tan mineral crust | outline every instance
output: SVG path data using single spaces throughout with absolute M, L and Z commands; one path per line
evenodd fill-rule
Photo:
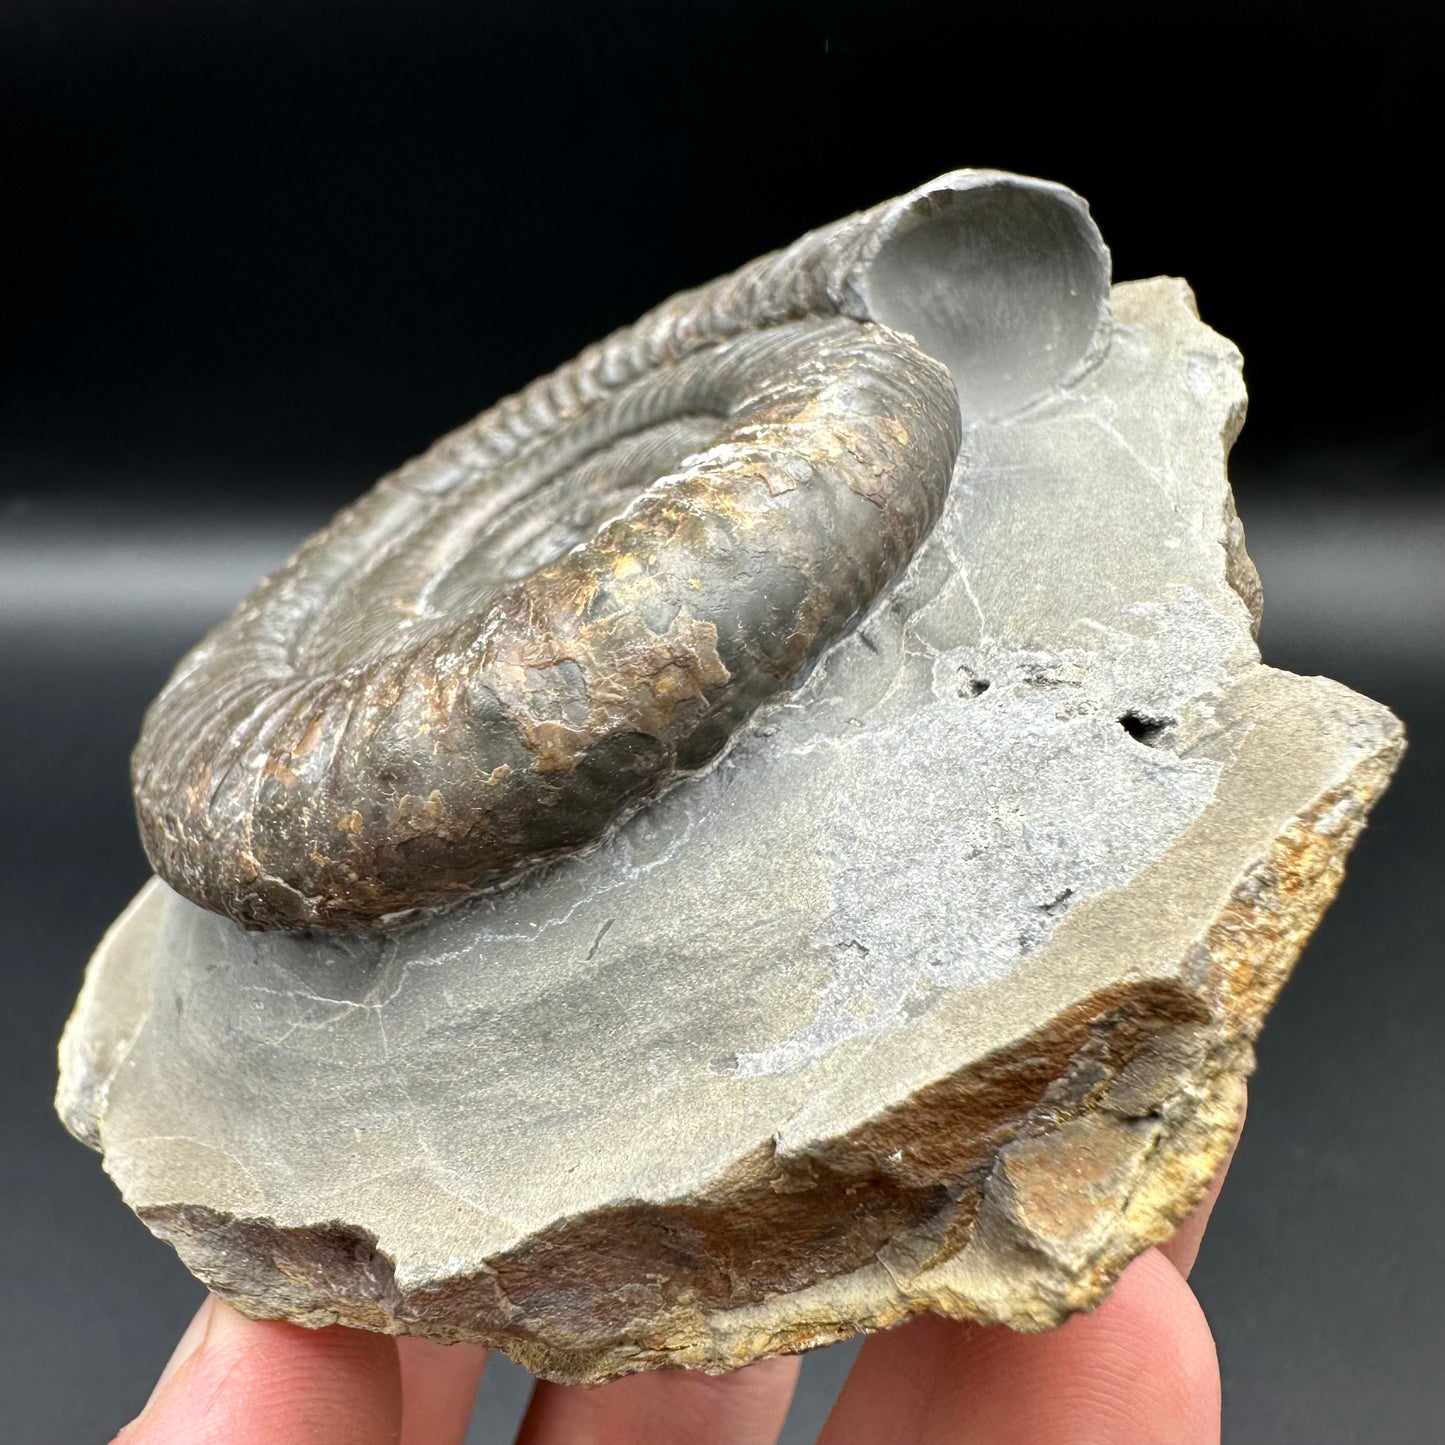
M 72 1133 L 96 1149 L 127 1202 L 209 1287 L 250 1315 L 487 1343 L 552 1379 L 592 1382 L 665 1365 L 720 1371 L 930 1312 L 1036 1331 L 1098 1303 L 1132 1257 L 1174 1230 L 1229 1149 L 1261 1021 L 1341 879 L 1345 858 L 1404 746 L 1391 713 L 1340 685 L 1262 666 L 1254 638 L 1260 596 L 1224 471 L 1245 406 L 1237 350 L 1199 321 L 1186 285 L 1164 279 L 1115 286 L 1107 351 L 1091 370 L 1007 421 L 972 421 L 944 516 L 908 569 L 795 690 L 762 707 L 722 759 L 636 814 L 600 846 L 409 929 L 369 936 L 250 933 L 151 881 L 100 945 L 63 1042 L 59 1110 Z

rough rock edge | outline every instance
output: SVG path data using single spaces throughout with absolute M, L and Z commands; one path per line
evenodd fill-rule
M 81 991 L 63 1032 L 58 1051 L 59 1074 L 54 1104 L 63 1125 L 78 1141 L 103 1154 L 102 1125 L 111 1086 L 143 1028 L 151 1009 L 150 988 L 143 989 L 144 1007 L 126 1008 L 127 980 L 116 978 L 116 968 L 99 969 L 92 967 L 86 971 Z M 133 929 L 136 916 L 144 916 L 145 901 L 151 884 L 141 890 L 109 927 L 96 953 L 104 953 L 112 940 Z M 111 1024 L 110 1030 L 96 1031 L 91 1021 L 103 1017 Z M 131 956 L 142 956 L 138 946 Z
M 428 1290 L 400 1291 L 389 1260 L 364 1233 L 334 1222 L 291 1230 L 262 1219 L 235 1220 L 186 1205 L 142 1209 L 146 1225 L 173 1245 L 192 1271 L 244 1313 L 320 1327 L 331 1323 L 494 1345 L 542 1377 L 573 1383 L 597 1382 L 645 1369 L 674 1366 L 717 1372 L 895 1324 L 924 1311 L 1024 1330 L 1046 1329 L 1102 1301 L 1130 1259 L 1167 1237 L 1202 1196 L 1232 1142 L 1245 1079 L 1253 1066 L 1252 1040 L 1308 937 L 1341 884 L 1346 856 L 1404 749 L 1398 727 L 1375 753 L 1284 827 L 1267 853 L 1243 874 L 1181 970 L 1193 989 L 1179 988 L 1175 1018 L 1115 1054 L 1099 1032 L 1128 1010 L 1128 998 L 1099 999 L 1099 1016 L 1051 1089 L 1020 1116 L 995 1120 L 993 1146 L 981 1168 L 953 1181 L 948 1202 L 929 1219 L 901 1232 L 860 1269 L 756 1304 L 702 1312 L 684 1307 L 625 1338 L 581 1338 L 570 1348 L 542 1338 L 512 1307 L 502 1283 L 509 1255 L 428 1311 Z M 880 1174 L 888 1168 L 868 1139 L 878 1120 L 835 1142 L 833 1167 L 860 1144 Z M 1033 1186 L 1058 1179 L 1064 1143 L 1079 1185 L 1066 1194 Z M 916 1106 L 930 1116 L 936 1106 L 918 1095 L 882 1131 L 891 1142 Z M 1007 1052 L 1048 1055 L 1060 1040 L 1036 1035 Z M 591 1223 L 616 1233 L 623 1210 L 615 1208 Z M 283 1278 L 295 1286 L 290 1307 L 274 1307 Z M 788 1161 L 774 1160 L 773 1188 L 786 1184 Z M 249 1272 L 247 1260 L 274 1261 L 263 1278 Z M 725 1180 L 712 1201 L 721 1206 L 728 1197 Z M 699 1201 L 681 1199 L 672 1206 L 680 1214 Z M 466 1320 L 506 1320 L 480 1329 Z
M 1247 550 L 1245 531 L 1237 510 L 1232 485 L 1226 485 L 1219 541 L 1225 553 L 1224 580 L 1243 602 L 1250 618 L 1251 636 L 1257 641 L 1262 621 L 1263 591 L 1259 573 Z M 1248 397 L 1242 393 L 1228 410 L 1221 424 L 1221 467 L 1226 466 L 1228 457 L 1245 424 L 1248 407 Z M 1167 278 L 1177 287 L 1183 303 L 1196 321 L 1202 322 L 1194 289 L 1182 278 Z

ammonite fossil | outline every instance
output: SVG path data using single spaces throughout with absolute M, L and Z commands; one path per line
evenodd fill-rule
M 132 763 L 142 838 L 156 873 L 188 898 L 252 928 L 374 929 L 465 898 L 541 861 L 592 843 L 631 808 L 716 756 L 758 704 L 795 681 L 905 566 L 939 515 L 969 416 L 1005 413 L 1055 386 L 1090 357 L 1107 297 L 1107 258 L 1080 201 L 1062 188 L 994 173 L 962 171 L 812 233 L 716 282 L 678 296 L 450 435 L 379 483 L 265 581 L 183 661 L 149 711 Z

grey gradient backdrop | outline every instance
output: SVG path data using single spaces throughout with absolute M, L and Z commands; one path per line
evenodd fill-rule
M 1232 4 L 1041 3 L 1026 9 L 926 2 L 559 5 L 315 3 L 18 0 L 0 9 L 0 171 L 12 258 L 0 364 L 0 1097 L 0 1439 L 18 1445 L 103 1441 L 140 1405 L 201 1291 L 123 1206 L 92 1155 L 64 1135 L 50 1111 L 55 1043 L 90 948 L 146 874 L 130 812 L 125 761 L 142 709 L 181 652 L 299 539 L 391 464 L 677 286 L 701 280 L 815 224 L 963 162 L 1000 165 L 1066 180 L 1091 198 L 1122 277 L 1177 271 L 1196 283 L 1205 317 L 1244 345 L 1253 411 L 1233 464 L 1238 504 L 1265 587 L 1265 660 L 1335 677 L 1393 706 L 1410 729 L 1412 748 L 1262 1040 L 1248 1128 L 1195 1278 L 1222 1354 L 1228 1442 L 1406 1445 L 1440 1438 L 1445 1355 L 1445 906 L 1439 816 L 1445 760 L 1445 467 L 1431 341 L 1445 319 L 1435 245 L 1414 198 L 1439 118 L 1440 15 L 1429 5 Z M 810 1355 L 786 1439 L 810 1440 L 853 1348 Z M 527 1377 L 502 1362 L 485 1383 L 473 1438 L 501 1442 L 524 1404 Z

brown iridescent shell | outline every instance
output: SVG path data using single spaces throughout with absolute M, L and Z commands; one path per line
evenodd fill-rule
M 823 229 L 708 286 L 680 295 L 453 433 L 385 479 L 308 542 L 184 660 L 148 713 L 132 766 L 142 837 L 156 872 L 187 897 L 253 928 L 377 928 L 458 901 L 547 859 L 592 844 L 629 810 L 717 755 L 756 706 L 796 680 L 903 568 L 940 515 L 968 416 L 999 413 L 1046 390 L 1085 357 L 1097 334 L 1108 274 L 1086 214 L 1069 192 L 1017 178 L 964 171 Z

